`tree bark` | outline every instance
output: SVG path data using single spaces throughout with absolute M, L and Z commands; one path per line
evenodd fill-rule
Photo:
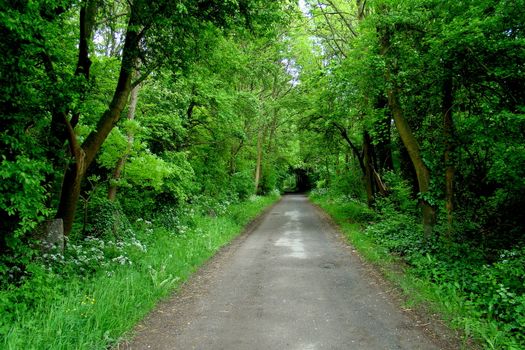
M 387 85 L 387 93 L 388 103 L 390 107 L 397 130 L 403 143 L 407 150 L 413 166 L 415 170 L 417 178 L 419 191 L 422 196 L 420 200 L 422 208 L 424 233 L 427 240 L 431 237 L 434 224 L 436 220 L 436 212 L 434 207 L 423 197 L 429 192 L 430 184 L 430 172 L 422 158 L 419 144 L 416 139 L 404 115 L 404 112 L 399 101 L 400 90 L 392 79 L 390 69 L 387 64 L 385 71 L 385 78 Z M 381 54 L 386 57 L 390 44 L 390 35 L 386 29 L 381 34 Z
M 420 147 L 411 130 L 405 118 L 402 110 L 399 104 L 398 97 L 398 92 L 396 88 L 389 88 L 387 92 L 389 102 L 393 115 L 395 124 L 401 139 L 407 150 L 415 170 L 418 182 L 419 192 L 423 195 L 429 192 L 430 184 L 430 173 L 421 156 Z M 423 225 L 426 239 L 430 238 L 435 221 L 436 214 L 435 210 L 429 202 L 425 198 L 421 199 L 421 203 L 423 210 Z
M 97 5 L 95 0 L 84 1 L 80 9 L 80 29 L 79 46 L 77 66 L 75 73 L 77 75 L 84 75 L 87 81 L 89 79 L 90 67 L 92 62 L 89 57 L 89 46 L 92 40 L 97 10 Z
M 354 155 L 358 160 L 360 167 L 362 171 L 363 175 L 366 174 L 366 168 L 363 156 L 356 145 L 354 143 L 350 138 L 345 128 L 337 123 L 333 123 L 333 124 L 339 131 L 342 137 L 347 143 L 351 149 Z
M 78 145 L 74 132 L 71 127 L 69 131 L 70 138 L 69 140 L 74 160 L 67 168 L 63 181 L 59 205 L 57 211 L 56 218 L 62 218 L 64 222 L 64 232 L 66 236 L 71 232 L 80 193 L 80 186 L 88 168 L 94 160 L 97 153 L 101 146 L 120 117 L 122 111 L 126 105 L 131 89 L 131 85 L 134 68 L 134 63 L 138 60 L 139 52 L 138 44 L 140 40 L 140 36 L 138 30 L 139 26 L 137 16 L 132 6 L 130 18 L 128 23 L 121 65 L 118 82 L 111 102 L 108 108 L 100 118 L 95 129 L 88 136 L 81 146 Z
M 364 20 L 365 10 L 366 0 L 356 0 L 357 10 L 357 18 L 360 22 L 363 18 Z
M 373 152 L 371 140 L 369 133 L 365 130 L 363 133 L 363 147 L 364 169 L 365 167 L 364 174 L 365 186 L 367 194 L 367 201 L 368 207 L 372 208 L 374 204 L 376 189 L 374 185 L 373 172 L 374 172 L 372 160 L 372 154 Z
M 257 194 L 259 189 L 259 184 L 261 176 L 262 158 L 262 144 L 263 134 L 262 130 L 259 130 L 257 137 L 257 155 L 256 164 L 254 184 L 254 194 Z

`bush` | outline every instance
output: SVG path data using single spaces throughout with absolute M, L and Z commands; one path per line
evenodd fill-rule
M 254 180 L 252 174 L 248 170 L 243 172 L 238 172 L 232 175 L 231 182 L 231 187 L 233 192 L 240 200 L 244 200 L 248 198 L 252 194 L 254 190 Z
M 385 217 L 382 220 L 367 227 L 365 231 L 366 234 L 372 236 L 375 242 L 389 250 L 389 252 L 394 253 L 400 256 L 405 256 L 410 257 L 421 252 L 423 239 L 423 232 L 420 224 L 416 222 L 413 217 L 399 213 L 398 214 Z
M 417 207 L 417 201 L 412 196 L 412 190 L 409 183 L 396 173 L 392 171 L 383 174 L 383 179 L 389 191 L 388 197 L 384 198 L 378 198 L 377 206 L 381 211 L 381 206 L 391 206 L 396 210 L 405 213 L 414 215 Z
M 127 217 L 123 211 L 118 201 L 111 201 L 106 198 L 100 197 L 95 197 L 87 203 L 87 207 L 85 207 L 85 215 L 82 236 L 101 237 L 121 237 L 127 235 L 132 232 L 131 225 Z
M 468 296 L 469 304 L 475 307 L 481 317 L 489 319 L 495 319 L 500 323 L 505 331 L 511 334 L 520 340 L 522 344 L 525 344 L 525 335 L 523 331 L 525 328 L 525 248 L 520 249 L 508 250 L 502 252 L 498 261 L 491 265 L 484 265 L 477 273 L 473 274 L 472 282 L 464 285 L 465 292 Z
M 46 178 L 53 174 L 50 165 L 40 159 L 31 158 L 21 154 L 14 159 L 7 158 L 2 149 L 4 135 L 2 130 L 0 138 L 0 258 L 0 287 L 6 279 L 5 273 L 7 272 L 5 266 L 26 265 L 33 252 L 31 246 L 32 234 L 38 226 L 42 222 L 52 214 L 52 210 L 48 206 L 49 195 L 46 186 Z
M 408 264 L 406 273 L 417 281 L 416 292 L 431 296 L 440 311 L 446 310 L 455 325 L 463 327 L 467 336 L 474 335 L 485 342 L 487 348 L 522 349 L 525 344 L 525 247 L 517 247 L 496 252 L 489 262 L 485 246 L 476 245 L 457 233 L 452 241 L 440 239 L 446 227 L 436 226 L 434 238 L 425 241 L 421 223 L 415 213 L 415 201 L 411 199 L 407 186 L 403 182 L 396 185 L 395 174 L 386 175 L 387 180 L 395 185 L 390 185 L 390 197 L 378 199 L 375 213 L 370 211 L 365 205 L 348 196 L 334 194 L 333 190 L 319 188 L 311 192 L 311 197 L 330 213 L 341 227 L 351 233 L 353 242 L 367 258 L 373 261 L 387 260 L 385 252 L 393 254 Z M 463 221 L 455 228 L 463 233 L 468 228 L 473 233 L 480 226 Z M 349 222 L 362 224 L 348 225 Z M 359 228 L 366 225 L 363 231 Z
M 329 189 L 331 193 L 335 196 L 344 195 L 354 198 L 361 201 L 365 201 L 366 197 L 366 194 L 364 190 L 363 180 L 359 172 L 355 171 L 350 171 L 344 170 L 337 174 L 333 175 L 330 181 L 331 185 Z
M 272 168 L 268 165 L 264 165 L 262 169 L 261 179 L 259 185 L 259 189 L 258 194 L 264 195 L 268 194 L 272 191 L 277 188 L 278 179 L 279 175 L 276 170 Z

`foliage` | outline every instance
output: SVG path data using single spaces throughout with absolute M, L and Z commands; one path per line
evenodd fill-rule
M 248 198 L 253 192 L 254 184 L 249 185 L 255 166 L 256 128 L 260 126 L 267 130 L 263 138 L 264 194 L 280 186 L 280 169 L 274 174 L 275 165 L 287 170 L 289 163 L 275 163 L 287 150 L 280 151 L 282 121 L 290 118 L 292 108 L 283 99 L 289 88 L 289 75 L 281 63 L 285 44 L 277 39 L 288 19 L 288 3 L 272 1 L 262 6 L 256 0 L 244 2 L 182 3 L 176 5 L 166 1 L 128 3 L 87 1 L 54 2 L 38 1 L 30 4 L 13 2 L 2 3 L 0 13 L 1 45 L 4 55 L 0 63 L 1 88 L 0 183 L 0 252 L 2 261 L 19 260 L 8 264 L 25 265 L 30 254 L 29 243 L 38 224 L 55 216 L 68 220 L 64 212 L 74 211 L 77 199 L 81 198 L 79 207 L 88 213 L 77 211 L 72 236 L 105 235 L 107 228 L 93 228 L 96 220 L 112 227 L 111 221 L 153 213 L 165 204 L 184 205 L 202 193 L 219 198 Z M 102 187 L 116 187 L 122 211 L 116 216 L 110 203 L 105 203 Z M 127 103 L 131 83 L 140 87 L 135 112 Z M 81 183 L 78 197 L 70 184 Z M 72 169 L 86 161 L 86 167 L 78 166 L 76 176 Z M 120 84 L 121 79 L 130 79 L 129 84 Z M 131 39 L 140 31 L 140 39 Z M 117 102 L 121 95 L 125 103 Z
M 305 132 L 301 150 L 305 164 L 315 172 L 318 189 L 312 194 L 352 236 L 354 244 L 375 262 L 399 260 L 407 267 L 407 279 L 415 278 L 416 289 L 427 289 L 431 298 L 437 298 L 445 313 L 453 313 L 455 306 L 460 316 L 448 315 L 469 336 L 474 334 L 489 348 L 523 348 L 523 247 L 525 242 L 523 180 L 523 115 L 525 103 L 522 86 L 525 81 L 524 73 L 523 2 L 409 0 L 401 2 L 388 0 L 346 2 L 331 1 L 307 1 L 303 9 L 303 30 L 294 31 L 297 59 L 303 65 L 299 75 L 301 91 L 308 96 L 303 106 Z M 341 198 L 348 196 L 366 202 L 375 212 L 373 219 L 355 220 L 361 207 Z M 420 222 L 422 216 L 434 219 L 425 221 L 425 231 Z
M 165 228 L 143 219 L 139 220 L 133 225 L 136 233 L 117 240 L 108 240 L 89 236 L 76 244 L 69 244 L 66 252 L 46 255 L 26 269 L 27 277 L 19 287 L 0 291 L 0 307 L 3 316 L 0 322 L 0 333 L 2 337 L 2 347 L 7 349 L 24 348 L 103 349 L 114 345 L 148 312 L 152 309 L 157 301 L 175 289 L 201 264 L 222 246 L 238 235 L 244 226 L 266 207 L 276 200 L 277 196 L 257 197 L 239 204 L 227 206 L 221 215 L 213 216 L 188 212 L 177 218 L 180 222 L 191 220 L 193 224 L 192 228 L 175 227 Z
M 383 177 L 386 185 L 389 191 L 388 197 L 378 201 L 377 207 L 379 211 L 387 215 L 386 211 L 391 210 L 390 215 L 394 215 L 395 211 L 406 214 L 415 214 L 415 209 L 417 205 L 416 201 L 412 197 L 412 190 L 408 182 L 394 172 L 386 172 Z M 394 210 L 394 213 L 391 211 Z
M 122 235 L 126 235 L 131 228 L 128 220 L 119 203 L 110 201 L 105 198 L 102 198 L 97 196 L 85 204 L 84 211 L 86 215 L 84 218 L 84 225 L 80 237 L 114 238 Z M 76 238 L 74 235 L 72 238 Z
M 468 334 L 475 327 L 490 347 L 522 345 L 523 311 L 522 267 L 525 225 L 525 141 L 525 74 L 524 1 L 378 0 L 371 1 L 307 0 L 298 5 L 287 1 L 136 1 L 9 1 L 0 3 L 0 123 L 0 280 L 3 304 L 9 305 L 10 315 L 38 307 L 38 301 L 66 292 L 61 288 L 123 261 L 123 271 L 142 254 L 133 240 L 150 247 L 149 233 L 161 242 L 174 230 L 181 246 L 197 235 L 210 244 L 205 232 L 194 233 L 205 218 L 243 215 L 229 212 L 230 205 L 276 191 L 315 188 L 313 195 L 354 233 L 371 259 L 384 259 L 388 251 L 407 264 L 416 277 L 433 285 L 439 298 L 451 297 L 465 312 L 464 325 Z M 67 245 L 63 254 L 40 251 L 40 227 L 54 217 L 66 219 Z M 177 283 L 165 262 L 143 272 L 154 288 L 161 289 Z M 87 290 L 82 308 L 89 308 L 94 294 Z M 112 335 L 97 334 L 107 344 Z
M 318 189 L 311 191 L 310 198 L 317 202 L 321 202 L 324 206 L 335 209 L 337 208 L 338 219 L 356 223 L 364 223 L 371 222 L 377 218 L 376 213 L 368 208 L 359 200 L 347 195 L 341 194 L 336 196 L 324 189 Z
M 10 222 L 17 221 L 12 219 L 18 218 L 18 221 L 14 227 L 14 235 L 5 242 L 6 246 L 12 248 L 16 248 L 17 240 L 24 234 L 36 228 L 36 225 L 49 215 L 50 210 L 45 204 L 47 197 L 46 189 L 40 185 L 51 171 L 47 164 L 41 161 L 36 161 L 22 155 L 15 158 L 12 162 L 4 157 L 1 164 L 0 173 L 0 190 L 2 194 L 0 201 L 0 210 L 6 214 L 1 227 L 5 230 L 10 228 Z
M 292 12 L 287 1 L 198 2 L 136 1 L 67 1 L 1 2 L 0 7 L 0 44 L 3 54 L 0 64 L 0 293 L 2 348 L 106 348 L 148 311 L 159 298 L 169 292 L 273 199 L 290 167 L 297 144 L 287 139 L 287 127 L 294 123 L 296 105 L 292 103 L 295 90 L 283 61 L 288 45 L 281 38 Z M 64 251 L 41 249 L 46 238 L 45 221 L 62 217 L 66 233 Z M 254 176 L 258 158 L 262 176 L 256 189 Z M 256 193 L 272 194 L 272 198 L 255 197 Z
M 358 250 L 369 260 L 380 266 L 388 277 L 404 288 L 408 298 L 415 302 L 433 302 L 434 307 L 454 326 L 462 329 L 466 337 L 473 337 L 483 342 L 487 348 L 522 348 L 524 343 L 523 330 L 524 261 L 525 257 L 523 248 L 503 251 L 494 263 L 487 264 L 483 256 L 483 251 L 461 242 L 451 243 L 437 241 L 427 242 L 427 246 L 421 244 L 421 229 L 412 217 L 397 211 L 392 206 L 371 222 L 365 204 L 356 205 L 346 201 L 334 201 L 328 194 L 317 191 L 311 195 L 312 199 L 328 211 Z M 399 275 L 391 272 L 398 270 L 400 257 L 404 263 L 404 275 Z M 425 294 L 425 300 L 417 300 L 416 295 Z M 398 260 L 393 260 L 389 254 L 396 256 Z M 349 220 L 358 224 L 349 225 Z

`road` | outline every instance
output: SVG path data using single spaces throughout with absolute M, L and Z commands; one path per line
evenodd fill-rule
M 194 349 L 233 350 L 282 349 L 305 350 L 330 349 L 441 349 L 415 320 L 394 304 L 380 283 L 376 283 L 358 257 L 313 205 L 303 195 L 287 195 L 264 216 L 252 232 L 235 241 L 192 278 L 179 294 L 162 304 L 137 328 L 135 338 L 120 348 L 129 349 Z

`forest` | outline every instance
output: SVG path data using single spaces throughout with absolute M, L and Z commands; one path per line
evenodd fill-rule
M 245 225 L 286 192 L 308 191 L 311 199 L 330 214 L 364 257 L 380 267 L 395 263 L 403 269 L 401 287 L 412 298 L 410 303 L 426 303 L 463 337 L 465 346 L 492 349 L 525 349 L 525 0 L 504 0 L 248 0 L 7 0 L 0 2 L 0 304 L 0 347 L 8 349 L 104 349 L 115 345 L 161 299 L 168 295 L 213 253 L 240 232 Z

